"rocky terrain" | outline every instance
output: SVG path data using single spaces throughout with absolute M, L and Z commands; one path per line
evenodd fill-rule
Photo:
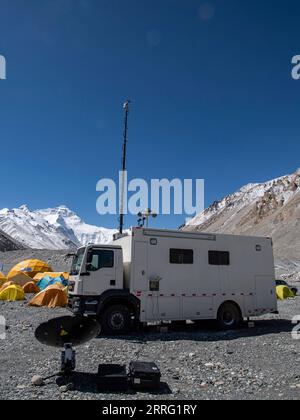
M 9 251 L 22 249 L 25 247 L 1 230 L 0 231 L 0 252 L 4 252 Z
M 296 277 L 300 270 L 300 169 L 294 173 L 260 184 L 248 184 L 236 192 L 225 197 L 219 201 L 215 202 L 203 212 L 188 222 L 183 228 L 184 230 L 193 231 L 261 236 L 268 236 L 273 238 L 276 263 L 280 273 L 286 272 L 293 273 Z
M 116 338 L 100 337 L 77 349 L 77 373 L 66 382 L 53 378 L 45 381 L 45 385 L 41 387 L 31 386 L 31 378 L 35 375 L 47 377 L 57 372 L 60 364 L 60 351 L 40 345 L 34 338 L 35 328 L 42 322 L 54 317 L 65 315 L 67 311 L 63 309 L 54 310 L 28 307 L 22 302 L 12 303 L 0 302 L 0 314 L 6 317 L 8 329 L 5 341 L 0 339 L 0 399 L 90 399 L 103 400 L 120 399 L 124 400 L 155 399 L 289 399 L 300 400 L 300 341 L 291 339 L 292 317 L 300 313 L 300 298 L 280 303 L 280 315 L 270 315 L 256 321 L 256 326 L 250 329 L 246 326 L 240 330 L 227 332 L 219 332 L 213 324 L 204 324 L 199 326 L 189 325 L 162 333 L 151 327 L 130 336 Z M 160 392 L 155 394 L 147 393 L 99 394 L 96 389 L 95 374 L 100 363 L 120 363 L 127 364 L 132 360 L 156 361 L 162 372 L 162 386 Z
M 70 269 L 72 258 L 71 254 L 74 250 L 67 251 L 67 250 L 58 251 L 50 250 L 40 250 L 25 249 L 9 252 L 0 252 L 0 267 L 3 267 L 3 272 L 8 273 L 13 266 L 20 262 L 24 260 L 31 259 L 39 259 L 47 262 L 51 266 L 54 271 L 69 271 Z

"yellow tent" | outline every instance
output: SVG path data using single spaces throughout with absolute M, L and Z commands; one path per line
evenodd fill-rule
M 1 292 L 7 288 L 8 286 L 15 285 L 13 282 L 8 281 L 4 283 L 0 286 L 0 292 Z
M 45 272 L 43 273 L 39 273 L 34 276 L 34 281 L 38 282 L 39 281 L 45 277 L 55 278 L 63 276 L 66 280 L 69 280 L 69 273 L 65 272 Z
M 24 293 L 33 294 L 39 293 L 40 291 L 40 290 L 34 281 L 31 281 L 27 283 L 22 287 L 24 292 Z
M 23 290 L 20 286 L 16 285 L 10 285 L 0 292 L 0 300 L 7 301 L 14 301 L 23 300 L 25 299 L 25 295 Z
M 7 282 L 7 279 L 1 271 L 0 273 L 0 287 L 5 283 Z
M 14 283 L 15 284 L 20 286 L 23 287 L 24 285 L 32 280 L 28 275 L 21 272 L 19 273 L 9 277 L 9 281 Z
M 295 296 L 295 295 L 289 287 L 282 285 L 278 286 L 277 285 L 276 290 L 277 298 L 280 300 L 285 300 L 289 298 L 294 298 Z
M 68 299 L 66 294 L 63 289 L 59 286 L 61 285 L 53 285 L 51 286 L 37 294 L 29 303 L 30 306 L 35 306 L 40 307 L 44 306 L 50 308 L 60 307 L 64 307 L 67 305 Z
M 16 274 L 20 273 L 21 272 L 26 274 L 32 278 L 34 278 L 38 273 L 51 272 L 53 271 L 51 267 L 45 262 L 40 260 L 32 259 L 31 260 L 27 260 L 22 262 L 18 264 L 14 267 L 12 269 L 8 274 L 8 279 Z

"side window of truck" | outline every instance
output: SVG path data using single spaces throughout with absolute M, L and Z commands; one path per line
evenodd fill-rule
M 216 265 L 221 266 L 219 265 L 228 266 L 230 265 L 230 253 L 225 251 L 209 251 L 209 264 L 212 265 Z
M 193 250 L 183 249 L 170 249 L 170 263 L 173 264 L 193 264 Z
M 110 268 L 114 267 L 114 251 L 108 250 L 93 250 L 89 252 L 87 260 L 88 270 L 89 271 L 97 271 L 103 268 Z

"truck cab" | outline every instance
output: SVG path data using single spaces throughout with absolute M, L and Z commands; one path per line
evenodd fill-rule
M 124 287 L 123 258 L 123 252 L 121 246 L 105 245 L 89 245 L 78 249 L 73 258 L 70 274 L 69 287 L 69 299 L 68 308 L 76 315 L 83 315 L 97 318 L 100 322 L 104 332 L 109 334 L 124 333 L 129 330 L 133 321 L 139 317 L 139 301 L 135 296 L 131 295 L 129 290 Z

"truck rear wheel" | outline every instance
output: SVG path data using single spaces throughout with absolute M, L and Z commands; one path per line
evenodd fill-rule
M 232 302 L 225 302 L 220 308 L 218 312 L 218 318 L 217 316 L 218 323 L 221 329 L 225 330 L 229 330 L 237 328 L 241 324 L 242 320 L 242 317 L 240 309 L 237 305 Z
M 100 319 L 102 330 L 105 334 L 110 335 L 120 335 L 128 333 L 130 331 L 131 323 L 131 318 L 129 309 L 123 305 L 114 305 L 107 308 L 104 312 Z

